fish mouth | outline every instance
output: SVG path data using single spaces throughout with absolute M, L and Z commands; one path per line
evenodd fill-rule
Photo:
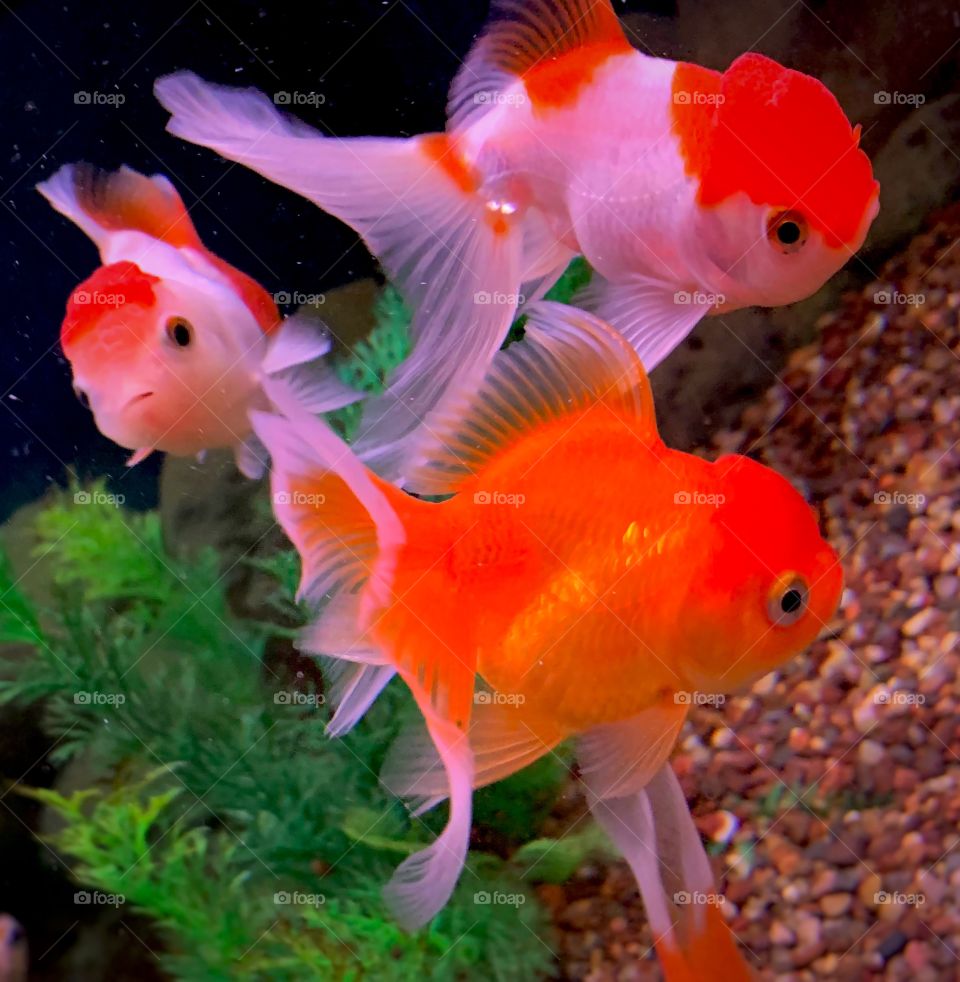
M 152 391 L 148 391 L 139 394 L 133 397 L 126 402 L 123 407 L 124 410 L 128 409 L 155 395 Z

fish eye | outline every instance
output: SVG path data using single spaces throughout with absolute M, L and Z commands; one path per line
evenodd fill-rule
M 796 623 L 807 611 L 809 590 L 806 581 L 798 574 L 790 572 L 780 575 L 768 595 L 767 604 L 767 614 L 772 624 L 785 627 Z
M 790 254 L 798 252 L 804 245 L 808 236 L 808 227 L 806 219 L 800 212 L 792 210 L 775 212 L 767 222 L 767 239 L 774 247 L 784 254 Z
M 182 317 L 172 317 L 167 320 L 165 329 L 167 336 L 177 347 L 184 348 L 188 347 L 191 343 L 193 338 L 193 328 L 189 321 Z

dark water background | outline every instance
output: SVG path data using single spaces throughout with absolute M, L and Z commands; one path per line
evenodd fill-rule
M 2 279 L 4 355 L 0 367 L 0 520 L 75 467 L 83 476 L 107 473 L 133 507 L 154 504 L 159 455 L 128 473 L 123 465 L 127 453 L 100 436 L 71 391 L 68 368 L 57 342 L 67 295 L 99 264 L 95 247 L 71 222 L 54 212 L 33 187 L 65 163 L 84 159 L 111 170 L 124 163 L 147 173 L 165 173 L 180 191 L 206 244 L 270 290 L 319 292 L 372 272 L 373 264 L 351 231 L 296 195 L 266 183 L 258 175 L 172 137 L 163 130 L 167 115 L 151 95 L 156 76 L 186 67 L 214 81 L 258 88 L 268 93 L 299 90 L 322 93 L 322 106 L 298 105 L 296 113 L 327 133 L 405 135 L 443 127 L 447 86 L 488 12 L 484 0 L 408 0 L 293 3 L 197 2 L 142 4 L 37 0 L 0 6 L 0 135 L 0 275 Z M 122 106 L 77 103 L 78 93 L 122 94 Z

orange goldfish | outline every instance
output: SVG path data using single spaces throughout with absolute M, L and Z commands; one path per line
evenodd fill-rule
M 264 451 L 254 443 L 247 411 L 254 406 L 268 407 L 260 385 L 262 373 L 280 372 L 321 357 L 330 347 L 330 340 L 296 317 L 283 320 L 272 297 L 255 281 L 204 247 L 175 188 L 162 176 L 148 177 L 126 167 L 110 174 L 82 164 L 65 166 L 37 187 L 55 209 L 76 223 L 97 244 L 103 265 L 71 293 L 61 331 L 61 346 L 72 368 L 75 392 L 92 411 L 99 430 L 117 444 L 136 451 L 128 463 L 135 464 L 157 449 L 177 455 L 193 455 L 215 447 L 233 447 L 239 468 L 249 476 L 259 476 L 264 468 Z M 311 400 L 319 412 L 356 399 L 327 372 L 318 371 Z M 305 394 L 310 385 L 305 375 L 299 380 Z
M 449 823 L 435 842 L 400 865 L 385 894 L 405 927 L 421 926 L 443 906 L 455 886 L 468 846 L 473 788 L 504 778 L 573 736 L 592 808 L 635 870 L 665 964 L 674 963 L 674 978 L 716 978 L 699 972 L 723 943 L 733 958 L 735 949 L 715 908 L 674 903 L 676 890 L 714 894 L 709 866 L 667 759 L 694 692 L 729 693 L 747 685 L 811 643 L 837 607 L 843 578 L 836 555 L 820 535 L 814 513 L 783 477 L 744 456 L 723 456 L 714 463 L 666 447 L 658 436 L 649 384 L 637 354 L 613 329 L 585 311 L 541 301 L 530 308 L 525 339 L 497 355 L 482 386 L 466 388 L 426 422 L 434 438 L 411 469 L 411 485 L 423 493 L 455 495 L 439 504 L 414 498 L 375 475 L 326 426 L 303 411 L 281 381 L 266 384 L 279 415 L 253 413 L 254 428 L 271 454 L 275 514 L 302 558 L 301 597 L 324 607 L 300 642 L 307 651 L 330 656 L 339 667 L 331 732 L 349 730 L 395 673 L 411 688 L 427 729 L 401 738 L 385 764 L 383 783 L 426 808 L 449 796 Z M 675 830 L 667 852 L 658 854 L 657 830 Z
M 406 138 L 330 138 L 281 113 L 260 93 L 212 85 L 187 72 L 161 78 L 154 91 L 171 115 L 169 132 L 222 154 L 305 196 L 358 231 L 413 309 L 413 354 L 367 411 L 372 428 L 357 444 L 363 458 L 393 481 L 424 416 L 458 380 L 480 376 L 500 345 L 519 307 L 540 297 L 577 253 L 595 268 L 594 282 L 576 302 L 607 320 L 633 345 L 650 372 L 705 315 L 751 306 L 787 304 L 812 294 L 859 249 L 878 210 L 878 186 L 855 129 L 823 83 L 752 52 L 736 59 L 724 73 L 644 54 L 630 45 L 608 0 L 493 0 L 493 19 L 475 45 L 451 87 L 447 132 Z

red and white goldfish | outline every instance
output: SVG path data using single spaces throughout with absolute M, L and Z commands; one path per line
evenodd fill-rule
M 372 431 L 357 447 L 378 472 L 394 480 L 407 456 L 404 440 L 458 379 L 482 376 L 521 305 L 542 296 L 575 254 L 583 254 L 595 270 L 595 282 L 577 303 L 601 315 L 631 342 L 649 372 L 705 315 L 755 305 L 776 306 L 813 294 L 861 245 L 878 210 L 878 186 L 858 137 L 835 98 L 821 82 L 757 54 L 744 54 L 724 72 L 646 55 L 631 47 L 608 0 L 493 0 L 494 18 L 475 45 L 451 87 L 447 132 L 404 139 L 328 137 L 285 115 L 260 93 L 212 85 L 187 72 L 158 79 L 155 93 L 171 114 L 169 132 L 212 149 L 307 197 L 357 230 L 414 310 L 412 355 L 369 408 Z
M 176 190 L 162 175 L 148 177 L 126 167 L 110 174 L 81 163 L 64 166 L 37 188 L 56 210 L 76 223 L 97 245 L 103 265 L 71 293 L 61 331 L 61 346 L 72 368 L 75 392 L 91 409 L 100 432 L 116 443 L 134 451 L 131 466 L 158 449 L 176 455 L 192 455 L 217 447 L 234 448 L 239 468 L 249 476 L 259 476 L 265 467 L 264 452 L 253 443 L 248 413 L 253 406 L 269 407 L 261 388 L 262 373 L 281 371 L 321 357 L 330 347 L 330 340 L 297 318 L 283 320 L 272 297 L 255 281 L 204 247 Z M 355 400 L 326 373 L 313 398 L 317 411 Z
M 300 641 L 305 650 L 332 657 L 339 668 L 331 732 L 349 730 L 395 673 L 412 690 L 428 732 L 401 737 L 385 764 L 383 783 L 427 808 L 449 795 L 449 824 L 433 844 L 402 863 L 386 891 L 393 910 L 407 928 L 422 925 L 445 904 L 458 878 L 469 841 L 472 788 L 502 779 L 574 736 L 591 806 L 635 870 L 664 962 L 674 966 L 674 978 L 717 978 L 699 970 L 735 947 L 715 909 L 674 904 L 675 890 L 714 895 L 709 866 L 667 759 L 694 692 L 727 693 L 742 688 L 811 643 L 835 611 L 843 582 L 837 555 L 819 534 L 814 512 L 783 477 L 744 456 L 724 456 L 713 463 L 666 447 L 658 436 L 649 384 L 638 356 L 620 334 L 585 311 L 542 301 L 530 307 L 525 338 L 497 355 L 480 389 L 466 387 L 426 422 L 436 442 L 410 480 L 418 492 L 455 495 L 439 504 L 417 499 L 375 475 L 322 423 L 303 411 L 282 383 L 266 383 L 279 415 L 253 413 L 254 428 L 271 454 L 275 514 L 302 558 L 301 597 L 324 608 Z M 656 829 L 674 829 L 670 847 L 683 855 L 658 855 Z M 493 692 L 477 696 L 478 679 Z

